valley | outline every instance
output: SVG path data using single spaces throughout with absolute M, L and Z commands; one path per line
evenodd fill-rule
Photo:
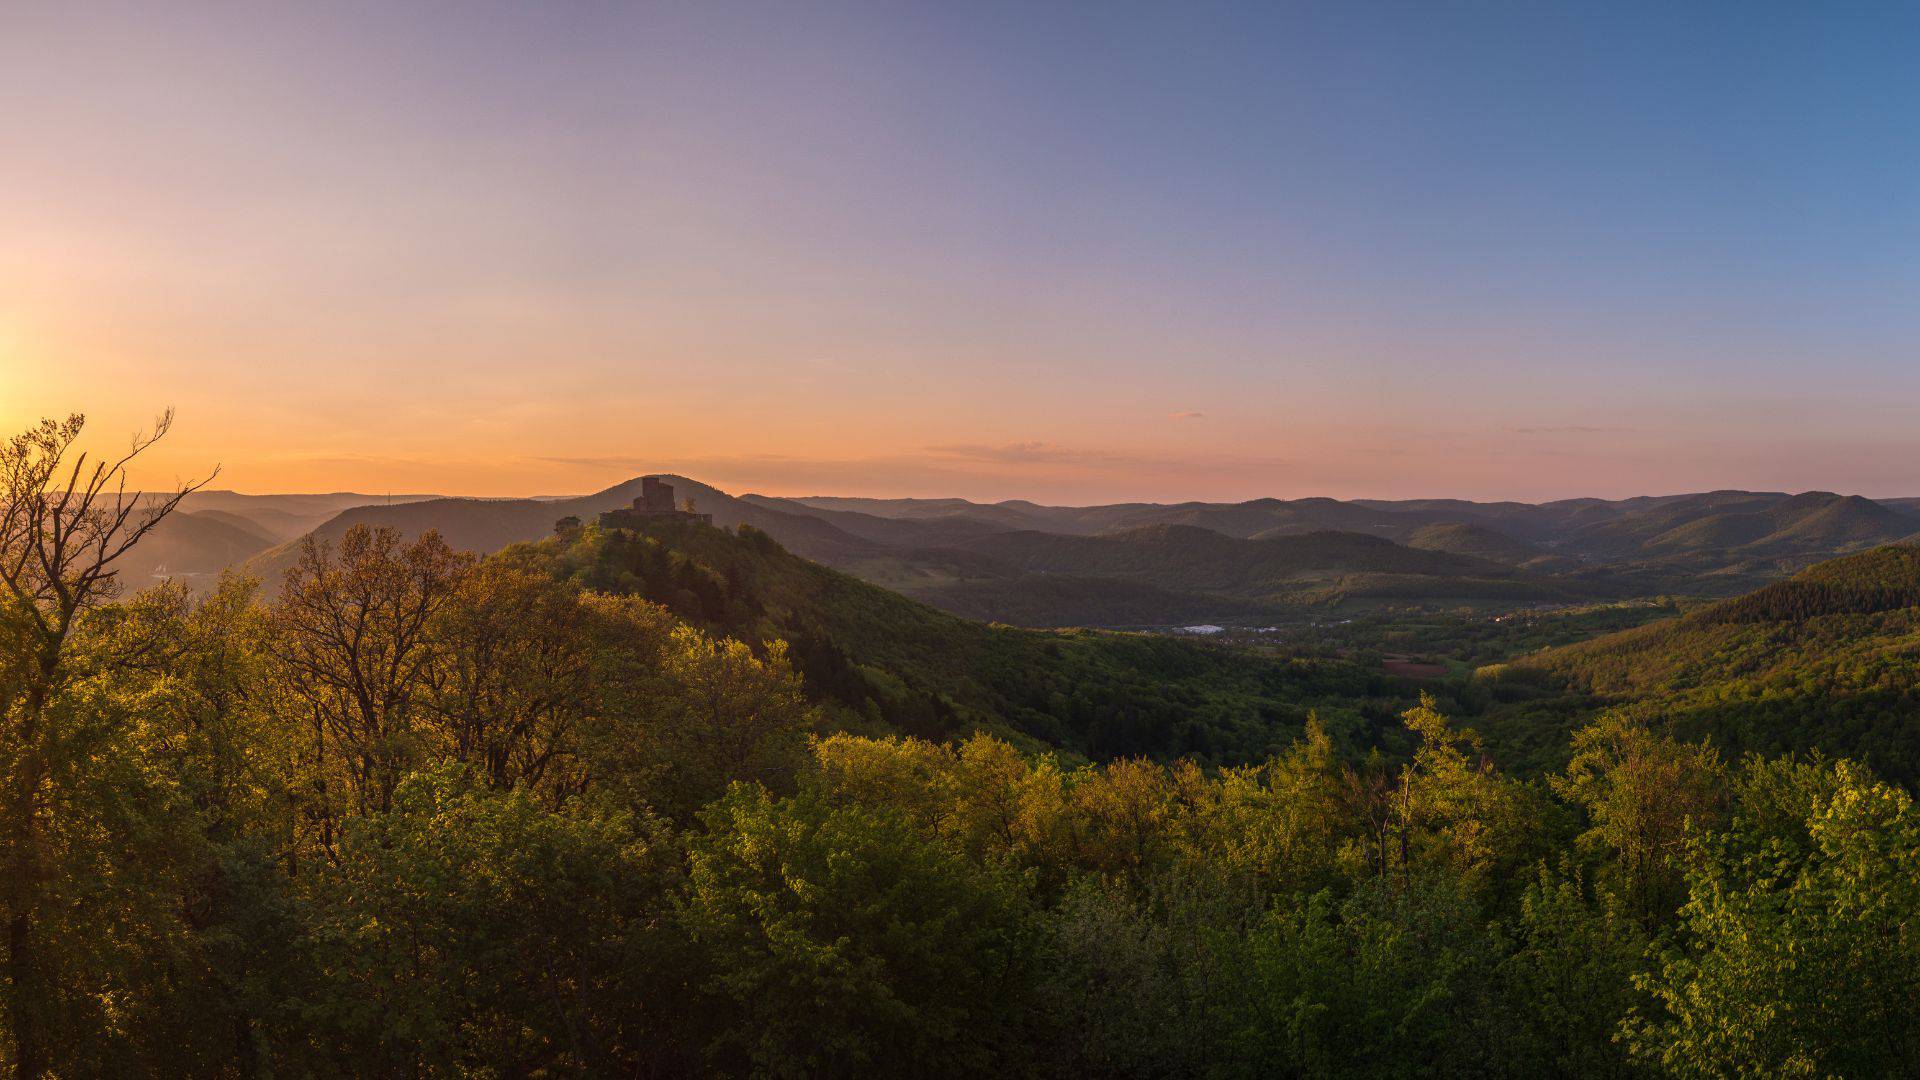
M 668 476 L 674 489 L 725 528 L 752 525 L 795 553 L 965 617 L 1020 625 L 1154 629 L 1208 622 L 1241 627 L 1371 613 L 1411 615 L 1502 613 L 1660 597 L 1725 597 L 1755 588 L 1820 560 L 1920 535 L 1920 500 L 1875 501 L 1826 493 L 1721 492 L 1612 501 L 1575 499 L 1543 504 L 1309 499 L 1049 508 L 1035 503 L 735 496 L 686 477 Z M 632 502 L 639 479 L 587 496 L 541 499 L 196 494 L 123 572 L 134 581 L 181 575 L 204 584 L 228 567 L 259 578 L 270 591 L 295 557 L 300 538 L 336 539 L 356 524 L 395 528 L 408 538 L 433 528 L 457 548 L 485 553 L 546 535 L 561 516 L 593 517 Z
M 1920 1080 L 1920 18 L 1920 4 L 1049 3 L 276 3 L 22 0 L 0 18 L 0 1080 L 1039 1080 Z
M 90 1075 L 160 1059 L 147 1033 L 217 1076 L 261 1056 L 297 1075 L 381 1072 L 397 1043 L 407 1057 L 556 1061 L 555 1075 L 879 1075 L 872 1061 L 911 1062 L 914 1075 L 1264 1075 L 1535 1075 L 1720 1075 L 1662 1066 L 1688 1030 L 1635 1026 L 1650 992 L 1677 1002 L 1753 953 L 1830 956 L 1789 981 L 1729 992 L 1730 1028 L 1750 1002 L 1835 998 L 1828 977 L 1900 989 L 1914 952 L 1889 936 L 1919 908 L 1920 825 L 1907 789 L 1920 773 L 1920 566 L 1913 507 L 1836 495 L 1740 493 L 1545 505 L 1302 501 L 1088 507 L 735 496 L 679 476 L 647 476 L 588 496 L 522 499 L 186 494 L 115 559 L 112 496 L 16 487 L 0 523 L 68 507 L 0 545 L 14 606 L 0 613 L 12 717 L 83 721 L 40 741 L 65 800 L 39 812 L 53 876 L 37 926 L 88 934 L 43 938 L 45 962 L 88 986 L 128 980 L 113 1040 L 58 1043 Z M 51 484 L 69 427 L 13 446 L 13 475 Z M 1876 1043 L 1833 1052 L 1872 1076 L 1902 1057 Z M 244 1045 L 194 1036 L 209 1011 L 248 1033 Z M 82 595 L 71 641 L 34 632 Z M 61 567 L 58 587 L 32 593 L 33 566 Z M 1830 958 L 1866 924 L 1873 947 Z M 1847 906 L 1893 913 L 1833 922 Z
M 1527 774 L 1564 766 L 1570 731 L 1607 709 L 1622 708 L 1737 751 L 1817 750 L 1867 759 L 1903 778 L 1920 765 L 1900 720 L 1912 703 L 1885 672 L 1913 601 L 1905 541 L 1920 529 L 1920 501 L 1740 492 L 1549 504 L 1303 500 L 1057 507 L 1029 503 L 738 496 L 670 474 L 674 495 L 712 517 L 713 527 L 672 522 L 556 540 L 553 522 L 569 515 L 589 522 L 635 501 L 641 478 L 584 497 L 530 499 L 197 494 L 129 555 L 128 581 L 142 571 L 207 592 L 227 573 L 255 579 L 270 599 L 306 544 L 334 545 L 355 528 L 388 529 L 404 541 L 434 532 L 456 550 L 557 559 L 587 588 L 645 596 L 706 631 L 766 646 L 783 641 L 813 695 L 847 731 L 899 731 L 939 738 L 974 729 L 1095 759 L 1141 754 L 1229 763 L 1260 760 L 1297 736 L 1311 712 L 1350 754 L 1398 744 L 1393 716 L 1424 691 L 1476 723 L 1503 764 Z M 1808 734 L 1807 709 L 1828 710 L 1835 719 Z

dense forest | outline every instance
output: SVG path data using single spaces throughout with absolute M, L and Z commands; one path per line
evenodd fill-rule
M 1725 750 L 1773 755 L 1811 749 L 1861 760 L 1886 777 L 1910 784 L 1920 778 L 1920 740 L 1914 728 L 1920 701 L 1920 545 L 1894 545 L 1826 562 L 1743 597 L 1706 606 L 1677 618 L 1549 651 L 1485 672 L 1480 681 L 1497 695 L 1516 698 L 1509 716 L 1496 709 L 1488 721 L 1504 730 L 1538 728 L 1541 714 L 1570 704 L 1562 689 L 1587 697 L 1571 715 L 1588 716 L 1603 708 L 1644 720 L 1682 738 L 1709 740 Z
M 1766 757 L 1623 704 L 1636 672 L 1584 670 L 1624 706 L 1582 715 L 1550 772 L 1503 769 L 1460 714 L 1499 712 L 1472 692 L 1408 698 L 1401 683 L 1334 660 L 1264 656 L 1139 635 L 1036 632 L 968 623 L 796 559 L 764 533 L 685 524 L 523 543 L 483 559 L 377 527 L 307 541 L 272 588 L 236 575 L 208 594 L 120 588 L 113 562 L 175 505 L 122 496 L 127 461 L 85 459 L 77 419 L 38 427 L 0 448 L 0 900 L 6 924 L 1 1054 L 16 1076 L 1469 1076 L 1882 1076 L 1920 1073 L 1920 815 L 1906 789 L 1854 761 L 1804 753 L 1821 718 L 1817 694 L 1795 700 L 1807 737 Z M 1744 617 L 1884 619 L 1914 567 L 1874 564 L 1863 592 L 1828 583 L 1629 635 L 1648 648 L 1684 634 L 1758 632 Z M 1538 679 L 1582 676 L 1563 656 L 1487 690 L 1524 696 Z M 1877 654 L 1882 668 L 1914 665 L 1910 645 Z M 1804 654 L 1844 633 L 1795 639 Z M 1626 655 L 1616 642 L 1573 655 Z
M 1101 758 L 1135 755 L 1196 757 L 1211 763 L 1238 764 L 1262 759 L 1292 742 L 1312 712 L 1350 749 L 1370 748 L 1413 700 L 1413 690 L 1375 669 L 1315 649 L 1267 655 L 1161 635 L 1080 630 L 1042 631 L 982 624 L 951 615 L 788 553 L 765 533 L 745 524 L 736 532 L 668 520 L 610 532 L 593 529 L 503 551 L 496 560 L 568 579 L 595 593 L 647 598 L 705 632 L 762 648 L 779 642 L 833 729 L 912 734 L 943 740 L 982 727 L 1031 747 Z

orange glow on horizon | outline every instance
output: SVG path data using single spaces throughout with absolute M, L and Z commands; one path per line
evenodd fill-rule
M 513 5 L 458 21 L 401 7 L 355 18 L 329 7 L 107 7 L 12 14 L 0 47 L 9 165 L 0 208 L 0 424 L 83 410 L 106 445 L 173 405 L 180 422 L 140 475 L 157 486 L 222 465 L 221 485 L 253 492 L 351 490 L 498 496 L 583 493 L 653 470 L 683 473 L 732 491 L 1088 502 L 1318 496 L 1552 499 L 1735 487 L 1920 496 L 1920 381 L 1901 185 L 1912 171 L 1873 162 L 1910 118 L 1864 86 L 1842 126 L 1812 111 L 1755 146 L 1724 146 L 1741 184 L 1690 156 L 1673 170 L 1643 168 L 1644 151 L 1757 127 L 1626 106 L 1579 79 L 1594 65 L 1515 59 L 1472 33 L 1437 39 L 1431 70 L 1394 62 L 1369 26 L 1266 11 L 1261 34 L 1223 32 L 1205 49 L 1164 55 L 1162 36 L 1074 7 L 1033 15 L 1069 40 L 1102 26 L 1132 47 L 1074 56 L 1075 78 L 1008 26 L 952 34 L 943 8 L 878 19 L 645 5 L 584 12 Z M 1846 189 L 1824 204 L 1794 185 L 1808 141 L 1858 136 Z M 1638 46 L 1613 60 L 1654 80 L 1673 74 Z M 1344 52 L 1306 48 L 1318 32 L 1353 36 Z

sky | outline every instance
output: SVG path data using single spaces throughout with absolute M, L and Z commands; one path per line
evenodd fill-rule
M 1920 8 L 1887 4 L 1071 3 L 42 4 L 0 5 L 0 429 L 78 410 L 108 447 L 171 406 L 179 420 L 137 479 L 157 487 L 221 466 L 218 485 L 239 490 L 569 494 L 670 470 L 734 491 L 1087 502 L 1320 496 L 1550 499 L 1741 488 L 1920 494 L 1920 35 Z

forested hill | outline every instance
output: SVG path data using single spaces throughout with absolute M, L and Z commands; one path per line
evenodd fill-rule
M 637 478 L 589 495 L 560 499 L 433 498 L 397 504 L 362 505 L 344 509 L 308 533 L 317 541 L 336 542 L 356 525 L 393 529 L 410 540 L 432 529 L 455 548 L 485 554 L 517 542 L 530 541 L 551 534 L 555 521 L 570 514 L 592 522 L 602 512 L 629 506 L 642 489 L 642 478 Z M 874 545 L 825 521 L 757 505 L 683 477 L 666 476 L 680 499 L 689 499 L 723 526 L 747 524 L 779 533 L 785 543 L 813 558 L 831 559 L 866 550 Z M 272 591 L 298 556 L 300 544 L 297 539 L 257 555 L 241 567 Z
M 792 555 L 762 531 L 660 518 L 633 532 L 583 527 L 474 560 L 438 539 L 363 528 L 306 548 L 269 603 L 233 576 L 200 601 L 176 585 L 113 600 L 83 538 L 97 519 L 82 510 L 12 534 L 13 554 L 59 574 L 56 586 L 0 575 L 0 711 L 9 737 L 0 833 L 8 938 L 0 1058 L 19 1076 L 679 1076 L 1520 1077 L 1914 1076 L 1920 1056 L 1920 807 L 1852 762 L 1725 757 L 1660 730 L 1676 714 L 1726 744 L 1848 747 L 1906 771 L 1920 558 L 1902 548 L 1844 561 L 1651 632 L 1545 657 L 1512 690 L 1578 676 L 1627 702 L 1629 715 L 1562 714 L 1560 764 L 1521 778 L 1482 739 L 1488 721 L 1513 729 L 1505 679 L 1408 702 L 1399 683 L 1345 661 L 1280 659 L 1182 640 L 1107 633 L 1023 631 L 964 621 Z M 13 475 L 58 478 L 65 445 L 56 440 Z M 0 519 L 53 503 L 42 486 L 0 505 Z
M 1344 605 L 1502 608 L 1618 596 L 1632 587 L 1601 575 L 1546 574 L 1469 554 L 1407 546 L 1381 536 L 1333 530 L 1242 538 L 1187 524 L 1154 524 L 1093 536 L 1030 530 L 988 532 L 935 548 L 893 549 L 830 563 L 944 610 L 1032 626 L 1088 625 L 1155 628 L 1200 621 L 1260 625 L 1321 615 Z
M 504 558 L 539 562 L 598 591 L 641 595 L 705 630 L 754 642 L 784 640 L 811 693 L 838 707 L 849 726 L 945 738 L 979 726 L 1095 757 L 1188 755 L 1221 762 L 1257 760 L 1297 738 L 1310 710 L 1318 710 L 1327 728 L 1356 747 L 1368 744 L 1411 699 L 1406 684 L 1340 659 L 1278 659 L 1192 640 L 1086 630 L 1038 631 L 975 622 L 940 611 L 795 555 L 750 525 L 734 531 L 665 519 L 636 531 L 587 529 L 570 540 L 554 538 L 509 549 Z
M 1363 615 L 1378 611 L 1502 610 L 1633 596 L 1732 596 L 1822 559 L 1920 533 L 1920 517 L 1909 506 L 1823 492 L 1789 494 L 1728 491 L 1607 501 L 1585 499 L 1537 505 L 1429 500 L 1399 503 L 1261 499 L 1240 503 L 1122 504 L 1076 508 L 957 500 L 798 499 L 726 492 L 683 476 L 660 476 L 724 528 L 751 524 L 798 554 L 954 613 L 1033 626 L 1160 627 L 1206 622 L 1250 626 L 1321 618 L 1336 608 Z M 183 517 L 141 544 L 121 568 L 127 579 L 141 584 L 170 576 L 204 592 L 223 568 L 238 565 L 273 592 L 306 538 L 335 543 L 355 525 L 392 528 L 408 539 L 434 529 L 453 547 L 483 554 L 548 535 L 560 517 L 587 519 L 629 504 L 644 482 L 638 478 L 586 496 L 514 499 L 196 494 Z
M 1460 523 L 1444 523 L 1424 526 L 1413 531 L 1404 542 L 1411 548 L 1452 553 L 1518 566 L 1530 564 L 1553 565 L 1553 559 L 1539 548 L 1480 525 Z
M 1507 569 L 1478 559 L 1441 552 L 1414 550 L 1375 536 L 1328 530 L 1256 540 L 1236 538 L 1196 526 L 1164 523 L 1090 537 L 1027 531 L 997 534 L 968 545 L 1030 570 L 1096 572 L 1117 577 L 1180 574 L 1184 584 L 1220 590 L 1272 592 L 1288 577 L 1306 567 L 1440 575 L 1506 575 Z
M 1920 580 L 1920 547 L 1902 544 L 1827 561 L 1784 581 L 1678 618 L 1532 656 L 1499 675 L 1503 678 L 1542 676 L 1594 695 L 1598 703 L 1667 725 L 1682 738 L 1710 738 L 1725 751 L 1776 753 L 1810 749 L 1865 759 L 1883 772 L 1906 780 L 1920 775 Z

